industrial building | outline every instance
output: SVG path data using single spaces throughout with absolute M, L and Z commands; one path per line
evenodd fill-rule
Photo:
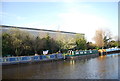
M 60 31 L 51 30 L 41 29 L 33 28 L 25 27 L 21 27 L 11 26 L 1 25 L 0 27 L 2 27 L 2 32 L 7 32 L 5 31 L 9 30 L 13 28 L 17 28 L 21 30 L 27 31 L 33 35 L 36 36 L 40 36 L 41 38 L 47 35 L 48 33 L 50 37 L 54 39 L 61 37 L 59 36 L 64 36 L 65 39 L 68 39 L 73 38 L 77 35 L 75 34 L 79 34 L 82 36 L 80 37 L 85 37 L 83 33 L 76 33 L 72 32 Z

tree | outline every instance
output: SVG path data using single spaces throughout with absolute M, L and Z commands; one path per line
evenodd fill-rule
M 117 47 L 118 45 L 118 41 L 115 41 L 113 40 L 109 42 L 109 47 Z
M 85 50 L 87 48 L 86 44 L 86 40 L 82 35 L 78 34 L 76 36 L 75 42 L 77 51 L 78 50 Z
M 110 30 L 106 29 L 108 30 L 103 30 L 105 31 L 104 40 L 103 38 L 104 42 L 104 48 L 109 48 L 109 43 L 112 38 L 112 34 L 111 34 Z
M 49 53 L 54 53 L 60 51 L 58 50 L 62 48 L 61 47 L 60 43 L 49 36 L 49 34 L 46 34 L 46 36 L 41 38 L 39 37 L 41 36 L 34 36 L 27 32 L 16 28 L 14 30 L 13 28 L 11 29 L 6 32 L 2 34 L 3 42 L 2 40 L 2 45 L 3 55 L 8 54 L 14 55 L 15 56 L 19 56 L 23 55 L 24 57 L 24 55 L 37 54 L 42 54 L 42 51 L 45 50 L 49 50 Z
M 75 47 L 75 42 L 74 38 L 66 35 L 67 34 L 62 34 L 58 33 L 56 37 L 56 41 L 59 43 L 61 50 L 66 49 L 66 50 L 71 49 Z
M 115 35 L 114 40 L 117 44 L 118 42 L 117 47 L 119 47 L 120 49 L 120 35 L 116 36 Z
M 35 54 L 38 54 L 38 52 L 40 48 L 41 44 L 40 46 L 41 42 L 41 41 L 40 37 L 36 36 L 38 37 L 33 37 L 31 42 L 32 46 L 33 49 Z
M 100 29 L 101 30 L 96 30 L 94 38 L 95 42 L 98 47 L 103 47 L 104 45 L 104 39 L 103 41 L 104 37 L 104 33 L 106 33 L 104 31 Z
M 14 51 L 16 55 L 16 56 L 20 56 L 23 52 L 25 50 L 27 50 L 31 47 L 26 44 L 27 40 L 25 40 L 26 38 L 26 36 L 30 35 L 28 32 L 19 30 L 20 29 L 14 28 L 16 29 L 11 29 L 8 31 L 6 32 L 10 35 L 11 41 L 11 46 Z M 27 46 L 26 47 L 26 45 L 27 45 Z
M 9 55 L 13 55 L 12 54 L 14 55 L 14 50 L 13 52 L 12 45 L 12 41 L 11 36 L 7 33 L 3 33 L 2 36 L 2 56 L 5 56 L 9 54 Z
M 60 46 L 59 43 L 52 38 L 50 40 L 50 47 L 51 53 L 54 53 L 59 51 L 60 50 Z
M 87 42 L 87 47 L 88 51 L 90 49 L 96 49 L 96 45 L 91 42 Z
M 108 30 L 99 29 L 97 30 L 96 30 L 94 38 L 93 38 L 96 44 L 99 48 L 108 47 L 109 46 L 108 43 L 112 38 L 111 36 L 111 32 Z
M 58 51 L 59 51 L 60 47 L 60 43 L 59 45 L 58 41 L 56 41 L 52 38 L 48 35 L 50 34 L 47 34 L 45 38 L 41 39 L 45 41 L 44 44 L 44 50 L 49 50 L 49 53 L 54 53 Z
M 32 40 L 33 36 L 29 34 L 23 37 L 26 37 L 23 39 L 23 43 L 22 44 L 24 49 L 24 53 L 21 55 L 25 54 L 23 55 L 31 55 L 29 54 L 33 53 L 33 47 L 32 49 L 33 45 L 32 43 L 33 41 Z

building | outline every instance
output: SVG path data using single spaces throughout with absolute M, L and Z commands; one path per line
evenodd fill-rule
M 0 27 L 2 27 L 2 32 L 6 32 L 8 30 L 13 28 L 17 28 L 21 30 L 27 31 L 34 35 L 35 36 L 40 36 L 41 38 L 46 36 L 48 33 L 50 36 L 50 37 L 55 39 L 60 37 L 64 37 L 65 39 L 69 39 L 74 38 L 76 34 L 79 34 L 83 37 L 85 37 L 83 33 L 76 33 L 72 32 L 60 31 L 51 30 L 41 29 L 32 28 L 22 27 L 11 26 L 1 25 Z

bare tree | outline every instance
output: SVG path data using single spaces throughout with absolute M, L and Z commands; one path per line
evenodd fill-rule
M 104 39 L 103 41 L 105 33 L 102 29 L 97 29 L 99 30 L 96 30 L 94 38 L 93 38 L 95 42 L 98 47 L 103 47 L 104 45 Z
M 97 30 L 96 30 L 94 38 L 93 38 L 95 42 L 98 47 L 109 47 L 108 44 L 108 42 L 112 39 L 112 35 L 110 31 L 111 30 L 105 29 L 107 30 L 99 29 Z
M 59 31 L 56 35 L 56 40 L 60 43 L 61 47 L 61 49 L 71 49 L 75 47 L 75 44 L 74 46 L 75 42 L 74 38 L 69 36 L 66 34 L 61 34 Z

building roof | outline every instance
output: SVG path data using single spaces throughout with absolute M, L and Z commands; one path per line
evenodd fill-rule
M 49 30 L 43 29 L 33 28 L 23 27 L 11 26 L 4 25 L 0 25 L 0 27 L 13 28 L 25 29 L 32 30 L 38 30 L 42 31 L 55 32 L 65 33 L 74 34 L 78 34 L 78 33 L 72 32 L 61 31 Z M 83 33 L 79 33 L 80 34 L 85 35 Z

